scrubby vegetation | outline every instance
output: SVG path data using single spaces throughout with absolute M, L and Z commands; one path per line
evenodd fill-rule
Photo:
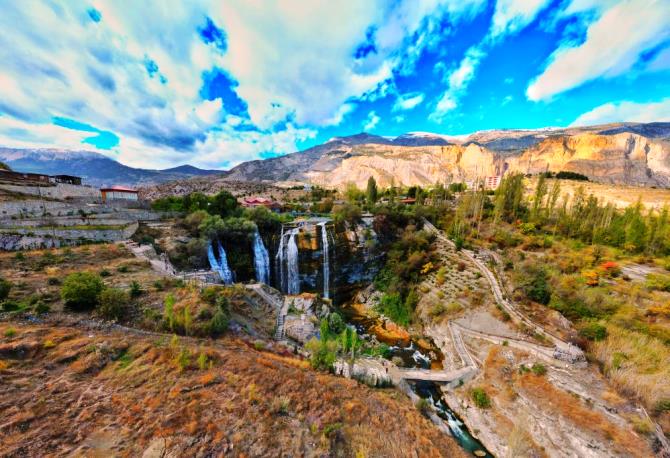
M 104 287 L 102 280 L 98 275 L 88 272 L 75 272 L 67 276 L 64 281 L 60 291 L 61 297 L 66 305 L 76 310 L 93 309 L 99 302 L 99 297 Z
M 11 456 L 35 456 L 47 454 L 77 454 L 86 449 L 86 454 L 139 456 L 157 448 L 179 456 L 233 455 L 264 456 L 365 456 L 372 450 L 382 456 L 465 456 L 456 444 L 420 414 L 407 398 L 389 390 L 371 390 L 351 380 L 315 373 L 306 367 L 306 362 L 286 354 L 254 350 L 242 341 L 227 339 L 217 345 L 197 345 L 184 339 L 158 339 L 127 334 L 82 332 L 71 328 L 52 326 L 17 326 L 13 336 L 7 337 L 9 326 L 2 324 L 0 330 L 3 399 L 12 399 L 0 407 L 4 428 L 1 433 L 3 452 Z M 26 352 L 22 360 L 5 357 L 20 348 Z
M 531 193 L 525 192 L 525 180 L 520 174 L 505 177 L 492 197 L 482 190 L 473 189 L 462 196 L 454 213 L 446 215 L 441 224 L 457 243 L 500 250 L 503 259 L 499 271 L 509 282 L 511 297 L 524 306 L 527 313 L 548 328 L 586 349 L 601 363 L 605 373 L 620 389 L 622 393 L 643 400 L 649 409 L 670 398 L 670 389 L 658 380 L 668 375 L 670 368 L 670 322 L 664 306 L 670 302 L 670 276 L 664 271 L 670 255 L 670 227 L 668 223 L 668 207 L 646 209 L 639 203 L 624 209 L 600 202 L 597 196 L 586 195 L 580 187 L 570 196 L 561 193 L 560 181 L 539 176 Z M 545 306 L 558 312 L 573 324 L 568 328 L 550 320 Z

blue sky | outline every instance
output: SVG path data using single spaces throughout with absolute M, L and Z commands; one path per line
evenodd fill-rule
M 666 0 L 401 0 L 277 1 L 245 0 L 176 2 L 161 0 L 128 3 L 115 1 L 35 1 L 6 3 L 0 16 L 0 145 L 14 147 L 49 147 L 97 151 L 133 166 L 160 168 L 187 163 L 210 168 L 227 168 L 243 161 L 293 152 L 338 136 L 366 131 L 388 137 L 419 130 L 455 136 L 485 129 L 586 125 L 617 121 L 670 121 L 670 3 Z

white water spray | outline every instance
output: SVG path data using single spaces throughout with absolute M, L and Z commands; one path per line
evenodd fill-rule
M 329 254 L 329 243 L 326 222 L 323 222 L 318 225 L 321 226 L 322 247 L 323 255 L 323 298 L 329 298 L 329 279 L 330 275 Z
M 286 249 L 287 271 L 287 294 L 300 294 L 300 282 L 298 260 L 298 247 L 296 241 L 296 237 L 299 231 L 299 228 L 294 228 L 289 231 L 288 242 Z
M 253 246 L 256 277 L 257 281 L 268 285 L 270 277 L 270 264 L 268 252 L 257 229 L 254 236 L 254 242 Z
M 278 249 L 276 256 L 276 269 L 279 286 L 280 291 L 285 291 L 284 278 L 283 272 L 284 266 L 284 252 L 285 248 L 284 239 L 284 228 L 282 224 L 279 244 Z
M 228 265 L 226 253 L 221 243 L 217 241 L 218 246 L 219 258 L 219 273 L 222 280 L 223 280 L 224 284 L 229 285 L 233 283 L 233 275 Z

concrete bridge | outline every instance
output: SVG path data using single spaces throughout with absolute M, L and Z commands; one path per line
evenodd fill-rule
M 391 372 L 392 377 L 397 374 L 400 379 L 415 381 L 427 381 L 441 383 L 454 383 L 458 384 L 462 379 L 463 383 L 476 374 L 477 370 L 475 367 L 465 367 L 460 369 L 449 371 L 443 371 L 424 369 L 412 369 L 398 368 Z

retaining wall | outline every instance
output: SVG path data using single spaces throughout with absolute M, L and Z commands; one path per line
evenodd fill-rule
M 129 239 L 135 232 L 140 224 L 136 222 L 122 227 L 111 229 L 65 229 L 31 228 L 9 229 L 0 229 L 0 250 L 7 251 L 13 251 L 25 249 L 35 249 L 74 245 L 93 242 L 114 242 Z
M 54 199 L 79 198 L 100 198 L 101 194 L 98 188 L 82 185 L 75 185 L 62 183 L 58 183 L 52 186 L 27 186 L 4 184 L 0 184 L 0 188 L 7 191 Z

